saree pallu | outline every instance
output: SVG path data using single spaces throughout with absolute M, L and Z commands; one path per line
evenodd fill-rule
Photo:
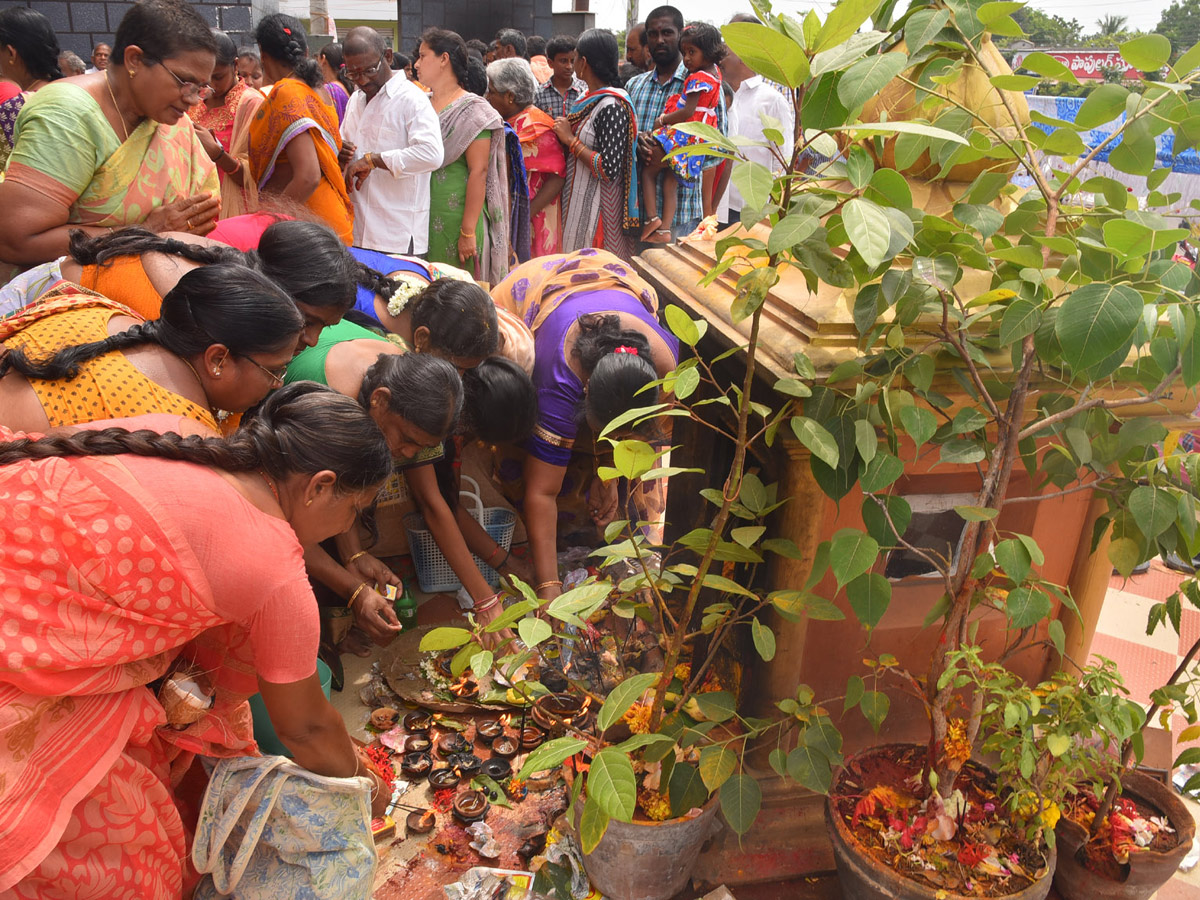
M 277 82 L 250 122 L 248 155 L 251 175 L 260 192 L 264 189 L 280 161 L 286 160 L 286 146 L 295 139 L 311 139 L 316 151 L 322 175 L 321 183 L 305 202 L 306 206 L 330 226 L 348 246 L 353 241 L 353 211 L 337 157 L 342 143 L 335 110 L 321 99 L 315 91 L 299 80 L 289 77 Z
M 145 119 L 106 161 L 94 172 L 91 183 L 77 196 L 53 178 L 16 161 L 11 161 L 5 178 L 26 184 L 69 208 L 68 223 L 106 227 L 118 227 L 142 223 L 156 208 L 204 192 L 219 193 L 219 185 L 215 167 L 196 136 L 190 120 L 185 117 L 172 127 Z M 15 140 L 20 141 L 19 125 Z
M 151 380 L 129 362 L 121 352 L 115 351 L 94 358 L 82 364 L 77 375 L 70 379 L 28 379 L 52 427 L 82 424 L 95 421 L 157 413 L 180 415 L 195 420 L 216 432 L 220 429 L 211 411 Z M 135 311 L 121 304 L 68 282 L 62 282 L 33 304 L 0 322 L 0 341 L 23 350 L 30 359 L 37 361 L 48 358 L 64 347 L 102 340 L 108 337 L 108 322 L 114 316 L 123 315 L 143 320 Z
M 512 118 L 512 123 L 521 144 L 528 178 L 530 202 L 537 195 L 548 177 L 555 175 L 566 178 L 566 161 L 564 149 L 553 130 L 553 118 L 536 106 L 530 106 Z M 540 211 L 531 215 L 531 256 L 538 257 L 559 252 L 561 240 L 560 195 Z
M 464 155 L 471 144 L 483 131 L 490 131 L 489 158 L 484 203 L 479 223 L 483 225 L 483 241 L 477 249 L 475 278 L 492 284 L 502 279 L 509 269 L 510 238 L 508 220 L 511 216 L 510 207 L 507 145 L 503 120 L 487 101 L 476 95 L 467 93 L 443 109 L 439 114 L 444 150 L 444 169 Z M 458 228 L 461 232 L 461 213 Z
M 626 260 L 632 259 L 634 244 L 628 233 L 639 226 L 638 195 L 634 162 L 637 134 L 636 116 L 627 94 L 618 88 L 603 88 L 592 92 L 576 101 L 567 117 L 573 130 L 583 144 L 600 155 L 599 172 L 581 158 L 571 159 L 566 168 L 566 181 L 562 194 L 563 221 L 562 248 L 569 251 L 590 247 L 602 248 Z
M 75 458 L 24 462 L 0 467 L 0 605 L 5 625 L 0 634 L 0 758 L 0 890 L 19 897 L 167 898 L 180 896 L 187 871 L 187 832 L 171 790 L 197 752 L 220 757 L 252 753 L 251 728 L 244 698 L 256 688 L 243 674 L 251 667 L 246 639 L 215 651 L 216 638 L 227 638 L 233 626 L 211 611 L 210 584 L 174 520 L 118 458 Z M 169 672 L 179 655 L 195 656 L 217 689 L 218 704 L 203 718 L 179 731 L 168 727 L 152 683 Z
M 554 255 L 534 260 L 513 270 L 503 281 L 492 288 L 491 296 L 498 309 L 504 308 L 516 313 L 535 335 L 550 314 L 575 292 L 618 289 L 636 298 L 651 316 L 657 316 L 659 304 L 655 290 L 625 262 L 605 250 L 587 248 L 570 253 Z
M 509 183 L 511 204 L 510 211 L 510 266 L 529 261 L 531 254 L 530 202 L 528 177 L 521 145 L 516 132 L 507 121 L 504 126 L 506 152 L 508 160 Z
M 225 151 L 242 164 L 243 185 L 238 185 L 223 171 L 218 170 L 221 188 L 221 218 L 228 218 L 256 211 L 258 207 L 257 186 L 249 172 L 249 125 L 265 99 L 261 93 L 240 80 L 226 95 L 225 104 L 210 110 L 202 101 L 188 112 L 195 125 L 209 128 Z

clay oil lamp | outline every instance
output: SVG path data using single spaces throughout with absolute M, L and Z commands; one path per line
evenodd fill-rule
M 510 761 L 502 757 L 492 757 L 482 763 L 481 769 L 484 774 L 496 781 L 501 781 L 510 777 L 512 773 L 512 765 Z
M 472 791 L 463 791 L 454 799 L 453 806 L 454 815 L 462 824 L 467 825 L 483 820 L 487 816 L 490 806 L 482 791 Z
M 471 778 L 480 773 L 482 762 L 479 757 L 469 752 L 453 753 L 446 759 L 450 766 L 463 778 Z
M 541 745 L 544 739 L 544 732 L 536 726 L 532 725 L 528 725 L 522 731 L 520 737 L 520 743 L 521 749 L 527 751 L 532 750 Z
M 420 734 L 410 736 L 405 742 L 404 747 L 405 752 L 414 752 L 418 753 L 429 754 L 432 745 L 428 736 Z
M 493 740 L 492 751 L 495 756 L 506 759 L 512 759 L 518 751 L 516 738 L 507 734 L 505 734 Z
M 460 775 L 451 767 L 446 766 L 433 769 L 429 776 L 429 783 L 436 790 L 455 788 L 461 780 Z
M 438 657 L 435 664 L 438 671 L 441 675 L 448 679 L 453 678 L 452 667 L 452 663 L 454 652 L 449 652 Z
M 425 810 L 415 810 L 409 813 L 406 819 L 406 825 L 409 832 L 416 834 L 425 834 L 431 831 L 436 825 L 436 814 L 431 810 Z
M 477 723 L 476 728 L 476 735 L 478 739 L 487 746 L 491 746 L 494 740 L 501 735 L 502 735 L 505 729 L 505 722 L 498 720 L 484 720 Z
M 451 733 L 443 735 L 437 739 L 436 744 L 437 753 L 440 758 L 447 759 L 453 754 L 469 753 L 472 745 L 460 734 L 456 732 Z
M 386 731 L 394 727 L 399 718 L 398 712 L 394 709 L 390 707 L 381 707 L 371 712 L 369 721 L 371 726 L 380 731 Z
M 580 730 L 587 724 L 591 705 L 591 698 L 569 693 L 555 693 L 538 697 L 534 702 L 531 713 L 532 719 L 540 728 L 554 736 L 561 736 L 570 726 Z
M 432 725 L 432 717 L 427 713 L 419 712 L 415 712 L 404 716 L 402 723 L 405 730 L 409 735 L 420 734 L 428 734 Z
M 478 696 L 479 690 L 479 686 L 477 682 L 465 674 L 449 686 L 448 690 L 456 699 L 463 700 L 473 700 Z
M 406 752 L 401 760 L 401 774 L 410 780 L 419 780 L 429 774 L 432 767 L 432 761 L 428 752 Z

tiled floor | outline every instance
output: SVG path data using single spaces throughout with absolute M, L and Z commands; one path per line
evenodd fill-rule
M 1152 636 L 1146 634 L 1147 618 L 1152 605 L 1165 600 L 1178 589 L 1185 576 L 1170 570 L 1156 560 L 1148 573 L 1125 580 L 1118 576 L 1112 578 L 1091 648 L 1092 657 L 1101 655 L 1116 661 L 1133 700 L 1148 705 L 1150 692 L 1167 681 L 1194 642 L 1200 638 L 1200 612 L 1184 600 L 1178 636 L 1169 622 L 1159 625 Z M 1188 873 L 1180 873 L 1158 892 L 1158 900 L 1200 900 L 1200 866 Z M 1187 725 L 1182 717 L 1175 717 L 1172 723 L 1173 738 Z M 1172 759 L 1183 746 L 1200 746 L 1200 740 L 1184 745 L 1173 739 Z M 1200 813 L 1200 806 L 1189 803 L 1194 813 Z

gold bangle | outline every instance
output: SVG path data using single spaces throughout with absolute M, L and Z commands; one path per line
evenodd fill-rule
M 350 565 L 358 559 L 365 555 L 369 552 L 365 550 L 360 550 L 351 556 L 343 565 L 346 566 Z
M 548 587 L 555 586 L 562 587 L 563 583 L 561 580 L 551 580 L 538 584 L 534 589 L 536 593 Z
M 475 236 L 474 231 L 466 231 L 460 227 L 460 236 L 465 237 L 474 238 Z
M 367 582 L 362 582 L 354 591 L 347 602 L 347 607 L 351 609 L 354 602 L 362 591 L 368 588 Z

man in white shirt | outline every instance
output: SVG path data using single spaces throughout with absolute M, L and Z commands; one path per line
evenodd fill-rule
M 794 115 L 790 101 L 778 90 L 753 71 L 734 52 L 729 52 L 720 64 L 723 77 L 735 93 L 729 114 L 729 135 L 741 135 L 757 141 L 765 140 L 763 122 L 760 112 L 781 122 L 784 139 L 783 152 L 784 159 L 790 159 L 793 149 Z M 718 221 L 731 222 L 737 220 L 743 205 L 743 197 L 731 182 L 717 211 Z M 781 166 L 767 147 L 740 147 L 742 153 L 750 160 L 764 164 L 776 173 L 781 172 Z
M 438 117 L 425 93 L 408 81 L 403 72 L 391 70 L 392 52 L 374 29 L 363 26 L 350 30 L 343 45 L 346 75 L 360 87 L 349 99 L 341 127 L 346 184 L 354 205 L 354 245 L 387 253 L 421 255 L 427 252 L 430 200 L 429 175 L 443 164 L 443 147 Z

